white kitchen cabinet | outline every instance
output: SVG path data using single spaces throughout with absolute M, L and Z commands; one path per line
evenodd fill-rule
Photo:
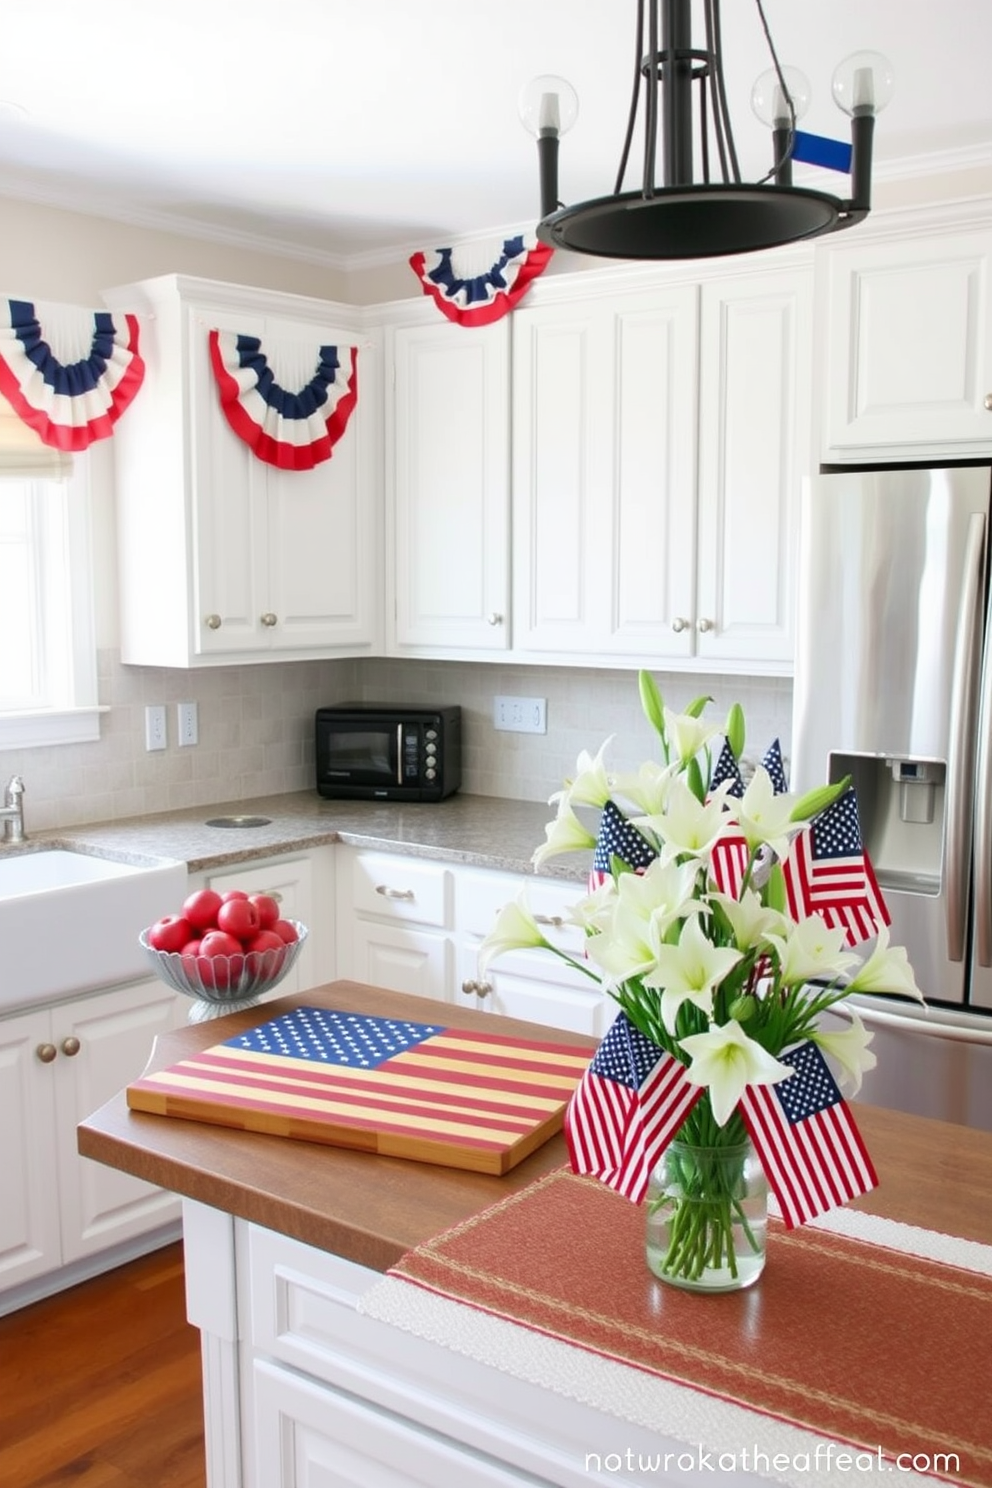
M 226 663 L 372 654 L 381 643 L 380 511 L 381 489 L 376 452 L 381 428 L 381 368 L 377 364 L 376 333 L 360 331 L 360 313 L 351 307 L 172 276 L 105 292 L 110 308 L 137 312 L 147 369 L 144 387 L 114 434 L 121 605 L 121 654 L 127 663 L 189 667 Z M 209 359 L 208 336 L 211 328 L 258 336 L 278 384 L 295 392 L 311 378 L 322 343 L 358 346 L 358 404 L 330 459 L 308 471 L 283 471 L 262 462 L 227 425 Z
M 397 326 L 387 334 L 391 379 L 387 432 L 391 575 L 394 601 L 389 619 L 391 652 L 416 654 L 421 647 L 431 656 L 505 650 L 509 643 L 509 319 L 478 328 L 465 328 L 437 318 L 433 310 L 431 322 Z
M 570 909 L 584 894 L 583 884 L 505 874 L 472 868 L 460 868 L 456 877 L 458 940 L 458 964 L 455 999 L 458 1004 L 602 1038 L 613 1019 L 616 1007 L 604 994 L 599 983 L 545 949 L 509 951 L 490 964 L 483 976 L 478 970 L 478 947 L 494 926 L 501 908 L 522 894 L 546 938 L 580 963 L 584 957 L 584 934 L 570 921 Z
M 818 267 L 820 277 L 819 334 L 825 353 L 821 449 L 824 462 L 926 460 L 992 454 L 992 411 L 986 401 L 992 394 L 992 227 L 953 222 L 913 232 L 822 247 Z
M 805 264 L 684 284 L 664 282 L 633 292 L 551 303 L 515 312 L 513 332 L 513 480 L 514 650 L 533 660 L 629 664 L 647 660 L 707 670 L 788 671 L 792 660 L 792 571 L 795 543 L 794 513 L 809 457 L 808 406 L 812 276 Z
M 75 1126 L 144 1070 L 157 1035 L 183 1023 L 187 1002 L 155 979 L 0 1019 L 0 1124 L 4 1133 L 0 1180 L 0 1311 L 5 1291 L 108 1250 L 179 1219 L 177 1198 L 122 1172 L 78 1156 Z
M 338 976 L 415 995 L 447 1000 L 451 998 L 453 957 L 453 878 L 446 864 L 391 854 L 343 848 L 338 849 Z

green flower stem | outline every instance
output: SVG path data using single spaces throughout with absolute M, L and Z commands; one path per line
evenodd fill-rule
M 664 1187 L 648 1200 L 649 1215 L 659 1217 L 665 1225 L 667 1245 L 659 1266 L 662 1275 L 684 1282 L 698 1283 L 707 1271 L 724 1271 L 732 1283 L 740 1278 L 734 1226 L 738 1226 L 753 1255 L 760 1253 L 761 1245 L 740 1203 L 745 1191 L 745 1166 L 752 1151 L 746 1141 L 728 1141 L 729 1128 L 716 1128 L 710 1111 L 697 1107 L 662 1160 L 663 1174 L 655 1178 Z M 691 1145 L 686 1129 L 691 1123 L 711 1134 L 720 1133 L 711 1145 Z

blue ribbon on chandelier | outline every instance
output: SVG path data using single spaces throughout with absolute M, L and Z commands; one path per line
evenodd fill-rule
M 0 391 L 23 422 L 33 429 L 45 445 L 66 452 L 80 452 L 97 440 L 110 436 L 117 420 L 131 402 L 143 383 L 145 367 L 138 350 L 139 334 L 137 318 L 126 314 L 119 326 L 108 311 L 93 312 L 93 333 L 89 354 L 73 363 L 61 364 L 44 338 L 32 302 L 6 298 L 0 300 Z
M 330 458 L 357 404 L 357 347 L 319 346 L 316 372 L 298 392 L 289 392 L 277 383 L 258 337 L 211 329 L 209 333 L 210 358 L 220 395 L 222 413 L 235 434 L 251 447 L 258 460 L 286 470 L 307 470 Z
M 465 326 L 478 326 L 495 322 L 514 308 L 535 278 L 543 272 L 553 253 L 549 246 L 520 234 L 503 242 L 497 257 L 487 270 L 474 276 L 464 277 L 458 273 L 453 262 L 454 250 L 450 247 L 419 251 L 411 256 L 409 263 L 421 283 L 423 292 L 432 298 L 443 315 L 455 323 Z

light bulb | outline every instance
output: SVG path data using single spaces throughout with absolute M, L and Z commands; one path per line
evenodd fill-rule
M 891 62 L 882 54 L 874 51 L 862 51 L 851 55 L 838 64 L 833 76 L 832 89 L 834 100 L 839 108 L 850 116 L 867 113 L 878 114 L 890 102 L 894 92 L 894 76 Z
M 776 69 L 768 69 L 756 80 L 751 93 L 751 107 L 756 117 L 770 128 L 790 127 L 791 122 L 788 104 Z M 807 77 L 798 68 L 787 66 L 782 68 L 782 76 L 792 102 L 797 123 L 808 111 L 811 95 L 811 85 Z
M 578 112 L 578 99 L 575 89 L 563 78 L 553 75 L 541 75 L 531 80 L 520 92 L 518 104 L 519 116 L 524 127 L 537 138 L 551 134 L 559 137 L 570 129 L 575 122 Z

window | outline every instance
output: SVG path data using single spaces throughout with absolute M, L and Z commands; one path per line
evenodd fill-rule
M 95 641 L 92 606 L 92 579 L 87 458 L 75 458 L 69 472 L 57 477 L 0 459 L 0 722 L 0 750 L 99 738 Z

